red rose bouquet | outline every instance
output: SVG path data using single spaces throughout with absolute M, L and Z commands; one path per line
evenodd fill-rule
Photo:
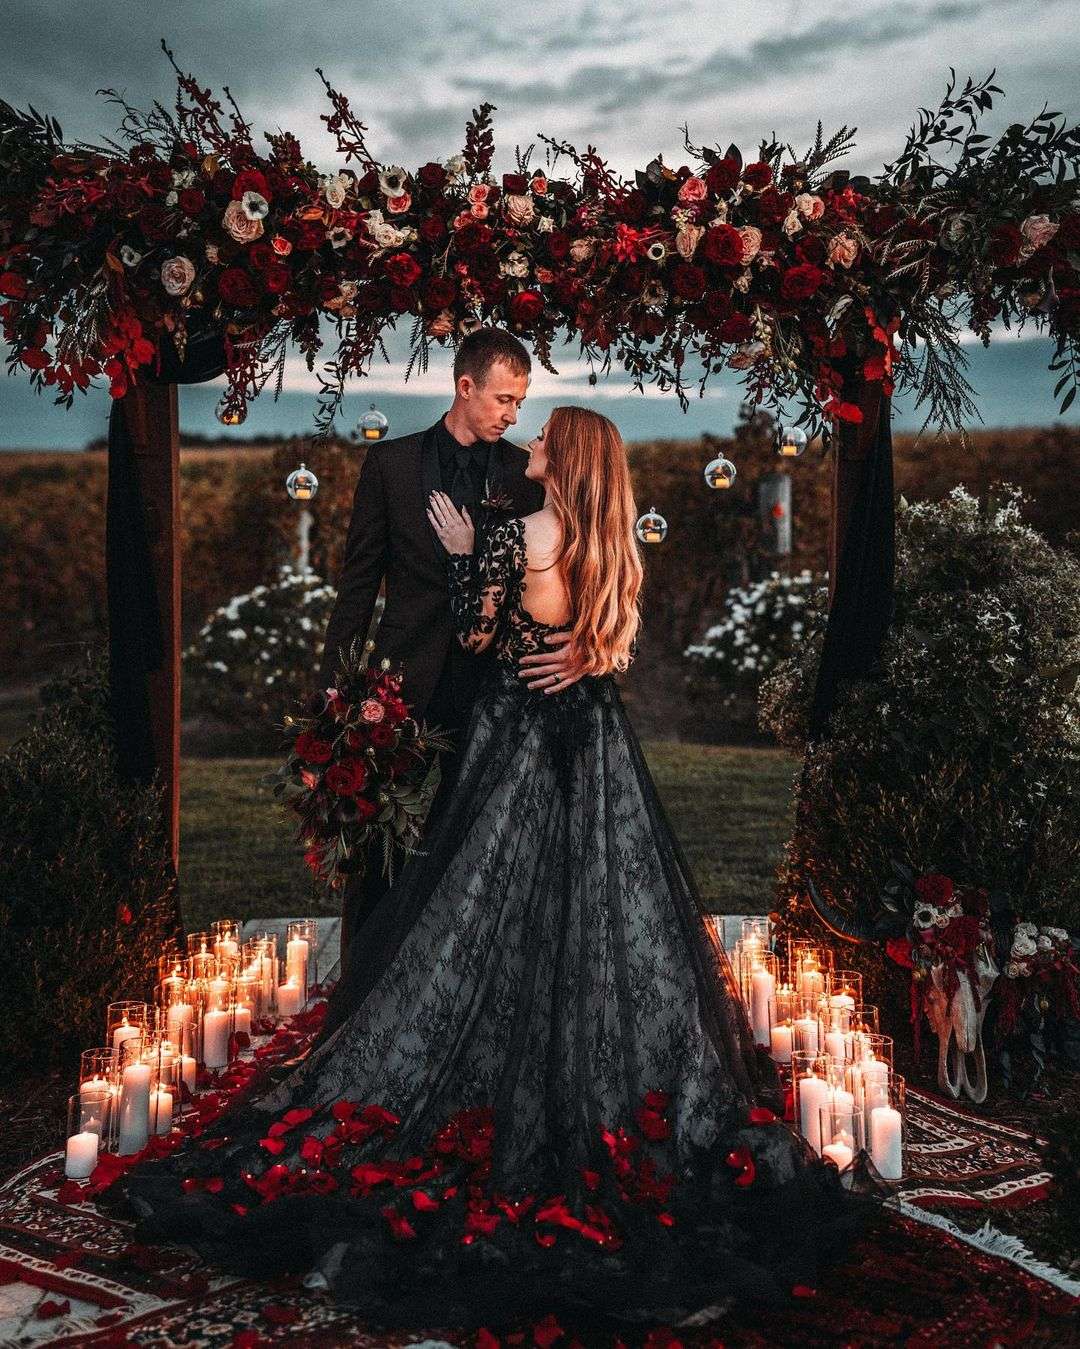
M 370 641 L 358 653 L 355 641 L 336 675 L 335 687 L 317 692 L 308 699 L 303 715 L 285 720 L 294 736 L 287 762 L 272 776 L 275 791 L 299 821 L 297 838 L 316 883 L 333 892 L 343 889 L 348 875 L 364 870 L 370 840 L 382 837 L 384 870 L 392 874 L 395 852 L 416 852 L 422 826 L 440 779 L 438 752 L 450 748 L 446 734 L 416 722 L 401 696 L 403 676 L 384 660 L 378 668 L 370 668 Z

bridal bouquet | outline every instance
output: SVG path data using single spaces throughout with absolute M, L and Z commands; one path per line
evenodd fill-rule
M 330 891 L 342 890 L 349 874 L 363 871 L 371 839 L 381 836 L 384 870 L 391 875 L 395 851 L 415 852 L 424 820 L 440 781 L 438 752 L 450 748 L 445 734 L 416 722 L 401 696 L 403 676 L 385 660 L 375 669 L 369 663 L 373 643 L 367 642 L 358 652 L 355 640 L 338 671 L 334 687 L 310 695 L 302 716 L 285 718 L 287 728 L 297 731 L 287 761 L 270 777 L 276 792 L 299 821 L 297 837 L 315 881 Z

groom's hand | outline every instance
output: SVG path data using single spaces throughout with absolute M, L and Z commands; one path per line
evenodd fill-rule
M 554 649 L 521 657 L 519 661 L 519 677 L 526 680 L 528 689 L 538 689 L 548 694 L 556 693 L 578 681 L 583 676 L 574 670 L 570 633 L 551 633 L 543 640 Z

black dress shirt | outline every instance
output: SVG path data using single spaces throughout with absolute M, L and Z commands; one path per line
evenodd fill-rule
M 485 497 L 485 489 L 492 446 L 490 442 L 478 440 L 469 446 L 462 445 L 453 435 L 446 426 L 444 418 L 439 418 L 437 438 L 440 471 L 444 491 L 459 509 L 463 504 L 467 506 L 475 522 L 476 509 Z M 455 485 L 455 476 L 458 472 L 459 463 L 466 471 L 471 482 L 471 493 L 460 478 Z

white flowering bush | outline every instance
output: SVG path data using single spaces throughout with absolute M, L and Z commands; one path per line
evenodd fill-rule
M 732 712 L 748 700 L 752 709 L 761 681 L 789 656 L 810 630 L 816 630 L 823 622 L 828 588 L 810 570 L 790 576 L 774 572 L 764 580 L 730 589 L 725 598 L 721 620 L 706 631 L 702 639 L 686 648 L 683 655 L 690 664 L 692 682 L 715 684 L 721 705 Z
M 1080 909 L 1080 561 L 1023 523 L 1021 492 L 1007 485 L 995 488 L 987 507 L 959 487 L 938 503 L 901 504 L 897 520 L 896 614 L 882 652 L 880 676 L 843 687 L 826 736 L 807 750 L 807 721 L 822 647 L 818 634 L 798 647 L 761 688 L 762 723 L 785 745 L 808 755 L 800 781 L 801 807 L 782 882 L 787 897 L 805 891 L 808 876 L 840 907 L 861 912 L 889 877 L 895 860 L 920 873 L 943 873 L 961 885 L 986 887 L 1026 920 L 1077 927 Z
M 273 730 L 308 692 L 320 661 L 326 627 L 335 598 L 335 589 L 313 573 L 304 574 L 283 563 L 275 581 L 234 597 L 210 614 L 193 641 L 183 651 L 185 697 L 191 709 L 206 713 L 235 727 L 267 732 L 274 744 Z

